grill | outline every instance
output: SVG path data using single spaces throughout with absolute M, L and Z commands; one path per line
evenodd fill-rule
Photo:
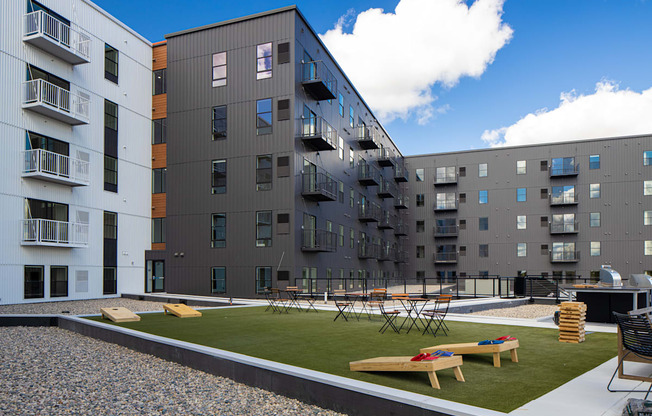
M 623 285 L 621 277 L 619 273 L 611 268 L 611 266 L 603 265 L 600 270 L 599 276 L 601 285 L 604 286 L 618 287 L 622 287 Z

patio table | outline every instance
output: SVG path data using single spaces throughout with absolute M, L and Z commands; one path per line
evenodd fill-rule
M 419 326 L 417 322 L 421 313 L 430 299 L 422 298 L 398 297 L 392 299 L 398 299 L 407 313 L 407 316 L 399 328 L 399 332 L 407 322 L 410 322 L 407 332 L 408 334 L 414 325 L 418 331 L 419 330 Z M 414 315 L 411 313 L 414 312 Z

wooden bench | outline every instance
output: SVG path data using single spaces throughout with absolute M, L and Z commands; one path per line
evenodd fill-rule
M 197 311 L 194 309 L 184 304 L 163 304 L 165 314 L 171 313 L 176 316 L 181 318 L 196 317 L 201 317 L 202 313 Z
M 464 363 L 461 356 L 441 357 L 437 359 L 428 361 L 410 361 L 412 357 L 395 356 L 391 357 L 379 357 L 357 361 L 350 362 L 350 371 L 357 371 L 382 372 L 426 372 L 429 377 L 432 388 L 441 389 L 436 373 L 435 371 L 452 368 L 457 381 L 465 382 L 460 366 Z
M 506 341 L 500 344 L 479 345 L 475 343 L 444 344 L 421 349 L 420 352 L 425 353 L 431 353 L 438 350 L 449 351 L 459 355 L 472 354 L 489 353 L 493 353 L 493 361 L 494 367 L 501 367 L 500 353 L 504 351 L 510 351 L 511 355 L 511 360 L 514 362 L 518 362 L 518 358 L 516 349 L 519 347 L 519 340 L 514 340 L 512 341 Z
M 124 307 L 109 307 L 100 309 L 101 315 L 103 319 L 109 319 L 114 322 L 132 322 L 141 320 L 140 316 L 139 316 L 132 312 L 128 309 Z

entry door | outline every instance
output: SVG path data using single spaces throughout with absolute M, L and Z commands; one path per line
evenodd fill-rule
M 164 261 L 160 260 L 159 261 L 155 261 L 147 260 L 146 275 L 145 289 L 146 293 L 159 292 L 165 292 L 164 283 Z
M 316 165 L 312 163 L 305 159 L 304 160 L 304 181 L 306 180 L 309 182 L 306 184 L 304 183 L 304 191 L 315 192 L 317 187 L 316 185 L 317 179 L 317 172 Z M 307 189 L 305 188 L 307 184 Z
M 303 220 L 303 232 L 304 244 L 308 247 L 315 248 L 316 244 L 316 217 L 310 214 L 304 213 Z

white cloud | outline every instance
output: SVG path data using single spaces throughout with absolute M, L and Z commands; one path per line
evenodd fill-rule
M 469 8 L 463 0 L 401 0 L 393 13 L 386 13 L 381 9 L 369 9 L 357 15 L 351 33 L 345 33 L 343 29 L 353 18 L 350 11 L 340 19 L 333 29 L 320 36 L 354 84 L 378 116 L 386 121 L 399 117 L 404 118 L 416 113 L 419 123 L 426 123 L 438 110 L 430 108 L 436 98 L 430 91 L 435 82 L 451 88 L 464 76 L 479 77 L 494 59 L 496 54 L 512 37 L 513 30 L 502 21 L 503 0 L 476 0 Z
M 621 91 L 616 83 L 604 80 L 596 84 L 595 93 L 587 95 L 579 95 L 574 91 L 560 94 L 560 105 L 553 110 L 543 109 L 527 115 L 512 125 L 493 130 L 486 130 L 482 135 L 482 140 L 493 147 L 564 141 L 652 133 L 652 87 L 639 93 L 627 89 Z

